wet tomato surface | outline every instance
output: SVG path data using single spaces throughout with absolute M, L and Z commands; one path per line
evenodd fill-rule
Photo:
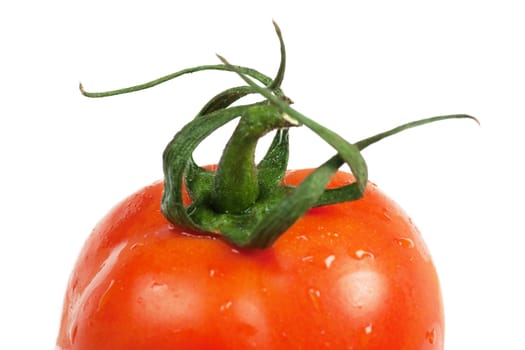
M 120 203 L 96 226 L 84 247 L 69 281 L 57 345 L 63 350 L 204 349 L 397 349 L 418 350 L 443 348 L 443 309 L 437 275 L 431 258 L 418 230 L 401 208 L 370 182 L 362 199 L 312 209 L 280 237 L 270 249 L 246 250 L 234 247 L 218 237 L 191 234 L 169 223 L 159 211 L 163 182 L 158 182 L 139 191 Z M 338 187 L 354 181 L 351 175 L 339 171 L 329 186 Z M 309 170 L 289 171 L 284 183 L 295 184 L 301 181 Z

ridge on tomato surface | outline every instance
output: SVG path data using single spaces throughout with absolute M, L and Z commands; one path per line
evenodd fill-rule
M 280 46 L 281 58 L 278 72 L 271 78 L 251 68 L 233 65 L 219 55 L 222 63 L 188 68 L 147 83 L 123 89 L 97 93 L 81 90 L 87 97 L 104 97 L 146 89 L 186 74 L 210 69 L 236 73 L 245 84 L 226 89 L 210 99 L 190 122 L 179 130 L 163 152 L 164 180 L 142 189 L 119 204 L 96 226 L 81 252 L 67 289 L 57 346 L 62 350 L 113 349 L 348 349 L 443 349 L 443 308 L 437 275 L 429 253 L 417 229 L 403 210 L 368 181 L 367 165 L 360 151 L 376 142 L 410 128 L 447 119 L 477 119 L 465 114 L 445 115 L 414 121 L 353 143 L 294 109 L 281 87 L 286 67 L 286 52 L 280 28 L 274 23 Z M 316 169 L 287 170 L 290 128 L 305 126 L 334 148 L 334 154 Z M 216 166 L 200 167 L 191 156 L 199 144 L 217 129 L 236 118 L 238 123 Z M 255 162 L 255 149 L 260 138 L 275 130 L 273 141 L 260 161 Z M 250 93 L 260 96 L 262 101 L 245 104 L 237 103 Z M 346 163 L 352 174 L 338 170 Z

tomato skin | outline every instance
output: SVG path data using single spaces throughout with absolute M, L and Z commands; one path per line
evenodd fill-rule
M 85 244 L 69 281 L 57 344 L 61 350 L 222 349 L 400 349 L 406 350 L 443 349 L 444 324 L 442 299 L 437 275 L 429 253 L 417 229 L 402 209 L 370 182 L 363 199 L 312 209 L 277 240 L 273 247 L 263 250 L 244 250 L 233 247 L 217 237 L 191 235 L 167 222 L 159 210 L 163 183 L 158 182 L 137 192 L 116 206 L 95 228 Z M 285 184 L 297 184 L 311 171 L 300 170 L 287 173 Z M 339 171 L 330 185 L 334 187 L 353 182 L 352 176 Z

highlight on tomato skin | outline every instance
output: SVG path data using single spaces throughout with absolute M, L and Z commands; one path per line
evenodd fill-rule
M 256 251 L 236 248 L 219 238 L 191 234 L 169 223 L 160 212 L 158 206 L 163 187 L 160 181 L 139 191 L 119 204 L 96 226 L 83 249 L 69 283 L 58 344 L 62 350 L 113 349 L 292 349 L 323 348 L 340 349 L 355 348 L 378 349 L 443 349 L 443 308 L 437 275 L 429 253 L 418 230 L 399 206 L 387 197 L 374 184 L 369 184 L 363 199 L 313 209 L 293 225 L 271 248 Z M 295 184 L 312 170 L 289 171 L 283 183 Z M 351 175 L 339 171 L 329 186 L 338 186 L 353 181 Z

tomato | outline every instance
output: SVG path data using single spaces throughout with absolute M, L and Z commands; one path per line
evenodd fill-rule
M 87 97 L 103 97 L 145 89 L 185 74 L 206 70 L 230 71 L 239 75 L 248 85 L 228 89 L 216 95 L 204 105 L 194 119 L 178 131 L 163 153 L 164 179 L 144 188 L 118 204 L 95 228 L 81 251 L 67 288 L 57 346 L 60 350 L 295 349 L 442 350 L 444 342 L 443 306 L 438 278 L 430 255 L 416 227 L 399 206 L 368 181 L 368 167 L 360 151 L 384 138 L 414 127 L 447 119 L 477 119 L 467 114 L 444 115 L 414 121 L 353 143 L 295 110 L 280 87 L 284 76 L 286 56 L 280 28 L 274 23 L 281 50 L 280 66 L 274 80 L 251 68 L 231 65 L 221 56 L 222 64 L 188 68 L 150 82 L 127 88 L 98 93 L 82 91 Z M 287 171 L 289 128 L 306 126 L 334 149 L 336 153 L 317 168 Z M 239 121 L 216 166 L 205 168 L 198 166 L 193 159 L 193 151 L 211 133 L 235 118 Z M 255 152 L 258 140 L 270 131 L 277 131 L 264 157 L 256 165 Z M 244 96 L 257 93 L 264 101 L 247 104 L 233 104 Z M 351 174 L 338 170 L 346 162 Z
M 270 248 L 260 250 L 238 248 L 215 236 L 195 234 L 169 223 L 158 209 L 164 182 L 157 182 L 137 192 L 117 205 L 95 228 L 83 248 L 69 282 L 57 345 L 61 350 L 206 349 L 394 349 L 418 350 L 443 348 L 444 330 L 443 308 L 438 279 L 431 257 L 418 230 L 400 207 L 370 182 L 361 200 L 335 204 L 311 209 L 282 235 Z M 338 171 L 328 186 L 339 187 L 355 180 L 350 174 Z M 284 184 L 298 184 L 311 170 L 288 171 Z

